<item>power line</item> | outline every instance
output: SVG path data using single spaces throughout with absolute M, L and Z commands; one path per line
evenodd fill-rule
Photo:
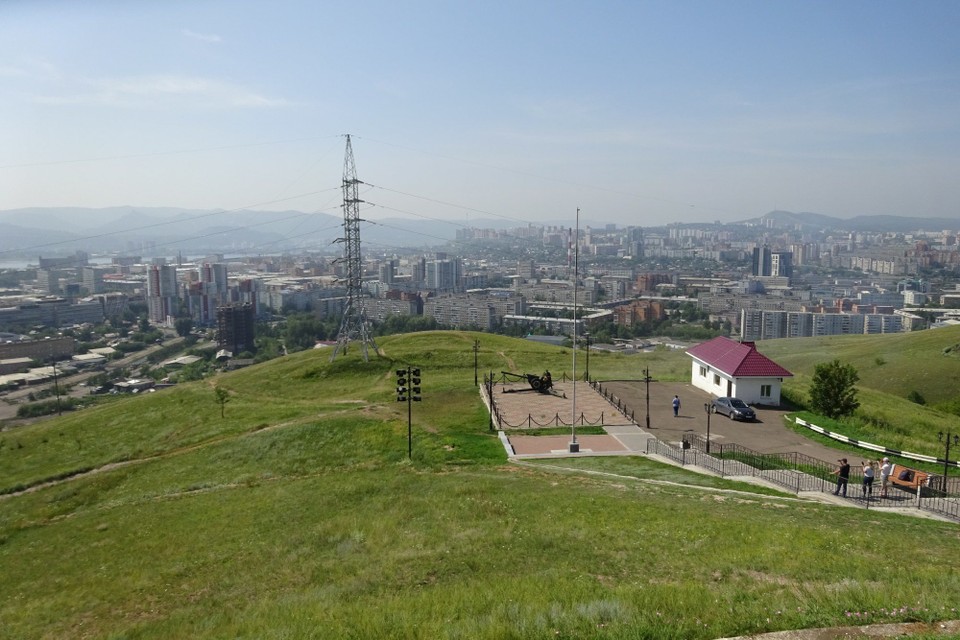
M 522 222 L 526 224 L 535 224 L 533 222 L 480 209 L 427 197 L 388 188 L 369 183 L 365 183 L 374 188 L 424 200 L 435 203 L 453 207 L 517 222 Z
M 284 144 L 314 140 L 320 140 L 339 137 L 337 134 L 333 136 L 318 136 L 251 143 L 205 147 L 190 149 L 174 150 L 94 157 L 45 161 L 40 162 L 0 165 L 0 170 L 6 169 L 51 166 L 92 162 L 97 162 L 180 155 L 203 152 L 240 149 Z
M 443 159 L 486 168 L 545 181 L 631 197 L 632 198 L 648 200 L 692 208 L 696 208 L 726 213 L 737 213 L 730 210 L 716 207 L 701 205 L 663 197 L 641 194 L 552 177 L 511 168 L 436 153 L 375 139 L 358 137 L 358 138 L 397 148 Z
M 262 202 L 228 210 L 210 212 L 183 219 L 170 220 L 137 227 L 123 229 L 66 240 L 35 245 L 23 248 L 0 250 L 0 255 L 7 253 L 28 251 L 98 239 L 111 236 L 165 226 L 174 224 L 181 225 L 186 221 L 193 221 L 205 218 L 248 210 L 254 208 L 291 200 L 335 190 L 340 187 L 334 187 L 327 189 L 319 190 L 285 198 Z

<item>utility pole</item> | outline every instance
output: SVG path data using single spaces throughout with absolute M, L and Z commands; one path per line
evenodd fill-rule
M 358 340 L 361 344 L 364 361 L 368 360 L 368 343 L 377 354 L 378 348 L 372 335 L 369 330 L 364 304 L 365 295 L 362 286 L 362 264 L 359 225 L 359 204 L 363 202 L 358 196 L 358 185 L 362 182 L 357 179 L 350 135 L 346 134 L 346 149 L 342 184 L 344 220 L 343 224 L 344 236 L 336 241 L 344 243 L 344 255 L 342 261 L 345 265 L 345 278 L 347 285 L 347 297 L 335 348 L 331 356 L 331 361 L 342 351 L 346 353 L 349 342 Z
M 474 381 L 475 387 L 478 386 L 478 354 L 480 346 L 480 342 L 477 338 L 473 343 L 474 361 Z

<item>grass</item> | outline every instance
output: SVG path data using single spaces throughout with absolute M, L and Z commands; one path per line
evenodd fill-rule
M 602 475 L 611 476 L 611 481 L 617 481 L 616 477 L 663 482 L 733 491 L 741 491 L 761 495 L 784 496 L 794 496 L 778 490 L 726 479 L 711 475 L 702 474 L 669 465 L 659 463 L 647 458 L 631 456 L 606 456 L 600 457 L 571 458 L 544 460 L 530 460 L 528 464 L 559 472 L 580 471 L 595 472 Z
M 806 386 L 816 364 L 838 359 L 855 367 L 860 378 L 859 388 L 872 390 L 897 398 L 906 399 L 913 390 L 919 391 L 931 406 L 956 399 L 956 389 L 960 387 L 960 359 L 955 351 L 944 351 L 960 342 L 960 325 L 932 330 L 872 336 L 845 336 L 768 340 L 757 343 L 761 352 L 795 373 L 801 373 L 800 379 L 791 383 L 801 382 Z
M 121 461 L 126 463 L 0 501 L 0 627 L 9 638 L 382 638 L 706 638 L 849 623 L 854 613 L 858 622 L 955 619 L 960 577 L 943 562 L 957 553 L 956 525 L 781 499 L 768 490 L 691 473 L 638 458 L 581 458 L 561 463 L 573 471 L 508 464 L 473 384 L 473 342 L 478 333 L 435 332 L 381 339 L 386 356 L 364 363 L 352 352 L 330 364 L 327 353 L 308 352 L 156 394 L 125 400 L 0 434 L 0 488 L 32 484 L 45 477 Z M 480 334 L 482 367 L 488 371 L 563 370 L 569 350 Z M 394 400 L 395 369 L 409 364 L 423 369 L 423 401 L 413 406 L 413 458 L 407 459 L 407 406 Z M 638 378 L 647 356 L 591 354 L 591 375 Z M 212 388 L 216 383 L 232 394 L 222 421 Z M 653 372 L 687 369 L 658 352 Z M 630 477 L 668 482 L 633 482 Z

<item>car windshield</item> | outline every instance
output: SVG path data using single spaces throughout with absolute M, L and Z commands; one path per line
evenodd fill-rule
M 731 398 L 730 403 L 733 407 L 738 408 L 748 408 L 748 406 L 741 400 L 737 398 Z

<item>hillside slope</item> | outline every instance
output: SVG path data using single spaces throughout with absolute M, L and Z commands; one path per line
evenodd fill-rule
M 644 482 L 653 462 L 630 458 L 616 477 L 508 465 L 473 382 L 473 340 L 481 340 L 480 371 L 565 369 L 571 352 L 520 340 L 462 332 L 433 332 L 380 339 L 384 355 L 364 363 L 354 350 L 330 363 L 328 350 L 299 353 L 256 367 L 12 431 L 0 435 L 0 487 L 32 484 L 43 478 L 94 467 L 95 471 L 0 500 L 0 629 L 10 638 L 557 638 L 706 638 L 849 622 L 854 611 L 859 621 L 950 618 L 960 589 L 960 576 L 942 564 L 957 548 L 957 526 L 882 513 L 841 509 L 750 492 L 750 487 L 705 489 L 684 472 L 667 467 L 672 483 Z M 408 365 L 422 368 L 423 401 L 412 407 L 413 457 L 407 460 L 407 406 L 395 401 L 395 370 Z M 648 358 L 595 354 L 590 369 L 622 378 Z M 686 358 L 659 352 L 648 357 L 664 370 Z M 217 384 L 231 393 L 223 420 L 213 389 Z

